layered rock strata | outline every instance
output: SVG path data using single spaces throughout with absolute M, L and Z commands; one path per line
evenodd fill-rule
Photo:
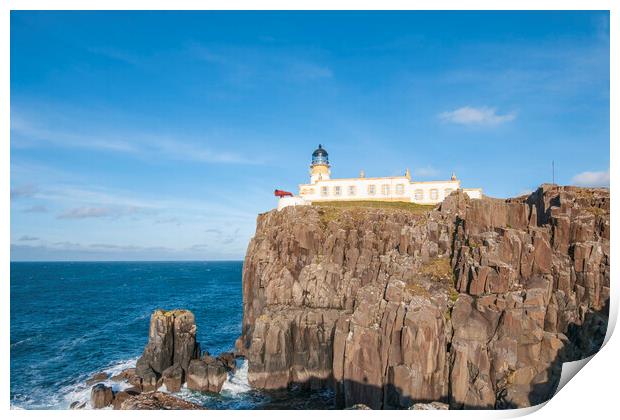
M 588 356 L 600 348 L 606 327 L 609 292 L 609 190 L 544 185 L 533 194 L 508 200 L 490 199 L 473 200 L 456 191 L 434 210 L 404 205 L 379 208 L 320 206 L 299 206 L 259 215 L 256 234 L 249 244 L 243 270 L 244 326 L 236 347 L 249 359 L 248 381 L 257 388 L 275 389 L 298 385 L 310 388 L 333 387 L 340 407 L 364 404 L 372 408 L 410 407 L 415 403 L 442 401 L 454 408 L 505 408 L 529 406 L 549 399 L 555 389 L 562 362 Z

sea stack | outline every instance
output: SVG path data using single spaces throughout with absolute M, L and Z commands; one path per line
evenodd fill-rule
M 195 318 L 192 312 L 187 310 L 175 310 L 171 311 L 157 310 L 151 316 L 149 331 L 149 340 L 142 355 L 137 361 L 135 373 L 141 380 L 142 390 L 146 392 L 158 389 L 164 381 L 162 375 L 166 372 L 165 376 L 168 384 L 175 389 L 180 388 L 179 379 L 181 384 L 185 381 L 185 377 L 191 360 L 200 357 L 200 347 L 195 338 L 196 332 Z
M 406 205 L 369 206 L 317 204 L 273 210 L 258 216 L 256 233 L 248 247 L 243 274 L 243 329 L 237 350 L 248 358 L 250 385 L 273 390 L 294 385 L 311 388 L 333 388 L 341 408 L 362 404 L 372 408 L 409 408 L 418 403 L 441 402 L 453 408 L 510 408 L 530 406 L 548 400 L 556 389 L 562 362 L 590 356 L 600 348 L 606 331 L 609 296 L 609 268 L 610 210 L 609 190 L 544 185 L 530 195 L 505 200 L 487 198 L 475 199 L 457 190 L 434 208 Z

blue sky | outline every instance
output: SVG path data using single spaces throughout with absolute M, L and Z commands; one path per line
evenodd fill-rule
M 275 207 L 274 187 L 297 192 L 297 184 L 307 180 L 311 153 L 320 142 L 329 151 L 333 177 L 352 177 L 364 169 L 368 177 L 401 174 L 408 166 L 417 180 L 447 179 L 454 170 L 465 187 L 482 187 L 488 196 L 503 197 L 518 195 L 551 180 L 551 160 L 555 161 L 557 182 L 564 184 L 609 185 L 609 18 L 607 12 L 36 12 L 11 12 L 11 260 L 117 260 L 242 259 L 258 215 Z

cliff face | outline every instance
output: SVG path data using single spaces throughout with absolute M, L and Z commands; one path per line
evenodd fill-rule
M 555 389 L 562 361 L 581 358 L 598 350 L 605 334 L 609 293 L 609 191 L 543 186 L 530 196 L 506 200 L 471 200 L 461 193 L 454 193 L 435 209 L 302 206 L 262 214 L 258 218 L 256 234 L 249 245 L 243 272 L 244 320 L 238 347 L 249 360 L 249 381 L 255 387 L 270 389 L 299 385 L 313 388 L 334 387 L 340 406 L 362 403 L 374 408 L 408 407 L 417 402 L 446 401 L 453 408 L 497 408 L 530 406 L 548 399 Z

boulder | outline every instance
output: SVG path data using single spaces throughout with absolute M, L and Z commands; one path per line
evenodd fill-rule
M 120 410 L 121 408 L 122 403 L 129 398 L 133 396 L 132 395 L 125 391 L 119 391 L 114 394 L 114 398 L 112 404 L 114 410 Z
M 141 388 L 136 386 L 133 386 L 122 390 L 132 396 L 140 394 L 142 392 Z
M 140 375 L 141 380 L 140 385 L 142 392 L 151 392 L 157 390 L 163 383 L 160 376 L 150 368 L 140 370 Z
M 227 370 L 225 365 L 220 361 L 216 360 L 208 363 L 203 360 L 199 360 L 195 359 L 190 362 L 186 379 L 188 388 L 195 391 L 219 393 L 227 377 Z
M 91 407 L 95 409 L 100 409 L 109 406 L 112 402 L 114 398 L 112 388 L 102 384 L 98 384 L 93 386 L 91 390 L 91 395 L 90 399 Z
M 100 372 L 95 374 L 85 382 L 88 385 L 92 385 L 99 382 L 102 382 L 108 379 L 110 376 L 108 373 L 104 372 Z
M 86 405 L 86 402 L 75 401 L 71 403 L 69 408 L 72 409 L 84 409 Z
M 225 352 L 220 354 L 217 358 L 217 360 L 221 361 L 224 365 L 228 371 L 230 371 L 234 372 L 236 369 L 236 358 L 234 353 L 230 352 Z
M 164 384 L 168 392 L 179 392 L 184 381 L 184 370 L 178 363 L 166 369 L 162 374 L 163 385 Z
M 132 377 L 136 376 L 136 369 L 134 368 L 127 368 L 129 369 L 125 369 L 118 374 L 111 377 L 110 379 L 117 382 L 124 381 L 129 381 Z

